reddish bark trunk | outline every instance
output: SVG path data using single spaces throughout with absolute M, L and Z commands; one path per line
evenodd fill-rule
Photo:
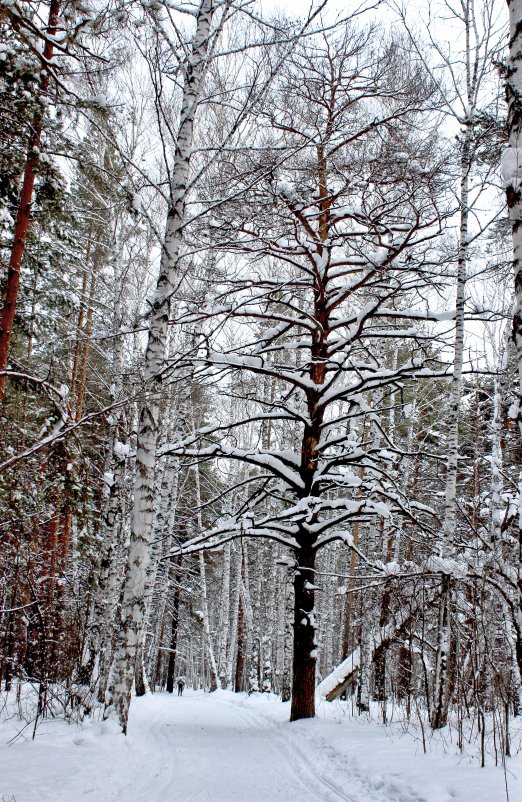
M 41 141 L 43 117 L 40 108 L 34 115 L 32 135 L 30 139 L 19 205 L 15 224 L 13 244 L 10 257 L 4 303 L 0 319 L 0 372 L 5 370 L 8 366 L 12 333 L 20 281 L 20 270 L 29 226 L 35 179 L 35 168 Z M 55 34 L 60 10 L 60 0 L 51 0 L 47 30 L 47 34 L 51 36 Z M 40 81 L 40 96 L 45 96 L 49 83 L 49 72 L 43 69 Z M 43 60 L 50 61 L 53 54 L 53 45 L 47 38 L 43 51 Z M 0 375 L 0 403 L 3 399 L 6 376 Z
M 244 690 L 245 649 L 246 647 L 246 629 L 245 625 L 244 602 L 240 595 L 239 604 L 237 646 L 237 657 L 234 684 L 234 689 L 236 693 L 240 692 Z

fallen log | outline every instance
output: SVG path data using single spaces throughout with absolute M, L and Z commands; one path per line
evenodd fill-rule
M 360 669 L 361 660 L 359 647 L 357 647 L 317 686 L 316 693 L 321 699 L 331 702 L 338 698 L 356 679 Z M 393 643 L 403 636 L 413 623 L 420 607 L 415 608 L 397 615 L 394 621 L 374 630 L 370 635 L 371 653 L 371 662 L 374 663 L 379 657 L 381 653 Z

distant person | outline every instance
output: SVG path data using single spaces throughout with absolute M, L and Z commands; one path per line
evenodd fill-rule
M 178 695 L 178 696 L 182 696 L 184 687 L 185 685 L 185 680 L 184 676 L 180 676 L 177 681 Z

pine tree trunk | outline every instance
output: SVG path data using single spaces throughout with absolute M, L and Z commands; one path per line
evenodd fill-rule
M 314 575 L 316 552 L 311 548 L 303 547 L 296 551 L 297 566 L 294 581 L 294 641 L 292 673 L 291 721 L 315 717 L 316 637 Z
M 0 319 L 0 404 L 3 398 L 6 378 L 2 373 L 8 367 L 11 341 L 20 281 L 20 273 L 30 221 L 30 215 L 34 192 L 35 172 L 37 167 L 43 129 L 43 105 L 49 86 L 49 74 L 47 70 L 42 69 L 39 87 L 39 101 L 42 105 L 35 113 L 32 125 L 32 135 L 29 142 L 24 175 L 14 231 L 13 242 L 8 269 L 7 280 L 4 302 Z M 43 61 L 50 63 L 54 49 L 51 38 L 56 34 L 60 10 L 60 0 L 51 0 L 45 42 L 42 54 Z

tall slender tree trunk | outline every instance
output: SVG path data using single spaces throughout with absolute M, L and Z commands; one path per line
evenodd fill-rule
M 202 551 L 199 554 L 199 562 L 201 589 L 202 612 L 204 633 L 206 648 L 209 660 L 211 686 L 211 690 L 217 690 L 219 683 L 218 670 L 210 625 L 206 574 L 205 557 Z
M 459 249 L 457 263 L 456 312 L 453 374 L 451 382 L 447 428 L 447 445 L 448 453 L 446 465 L 445 502 L 440 557 L 449 557 L 453 555 L 456 531 L 457 493 L 457 481 L 459 450 L 459 410 L 461 401 L 465 327 L 464 322 L 464 312 L 468 249 L 469 191 L 469 177 L 471 166 L 471 151 L 473 131 L 472 120 L 468 120 L 463 134 L 464 138 L 461 155 L 460 216 Z M 451 601 L 452 583 L 449 575 L 443 575 L 442 579 L 438 625 L 431 723 L 434 730 L 446 726 L 449 703 L 449 657 L 452 635 Z
M 85 260 L 85 265 L 83 270 L 81 291 L 80 292 L 80 306 L 76 330 L 77 334 L 75 344 L 71 374 L 71 386 L 70 393 L 72 399 L 75 396 L 79 365 L 82 346 L 82 333 L 84 325 L 87 292 L 88 276 L 88 268 L 90 260 L 92 241 L 92 223 L 89 227 Z
M 291 684 L 292 678 L 291 674 L 292 652 L 292 639 L 293 619 L 292 610 L 293 592 L 292 583 L 288 574 L 285 577 L 284 607 L 283 644 L 283 663 L 281 687 L 281 698 L 283 703 L 291 700 Z
M 5 387 L 5 376 L 1 374 L 8 367 L 12 334 L 20 281 L 20 274 L 25 245 L 30 223 L 30 217 L 34 191 L 35 175 L 41 143 L 43 128 L 43 102 L 35 113 L 32 125 L 32 134 L 29 141 L 24 175 L 14 231 L 13 245 L 10 256 L 4 302 L 0 318 L 0 404 L 3 398 Z M 60 10 L 60 0 L 51 0 L 45 42 L 42 55 L 44 61 L 50 63 L 54 49 L 51 38 L 56 34 Z M 49 74 L 47 69 L 42 69 L 39 86 L 39 101 L 43 101 L 49 88 Z
M 244 612 L 244 604 L 240 587 L 237 630 L 237 653 L 234 680 L 234 690 L 236 693 L 241 692 L 244 688 L 245 653 L 246 647 L 245 617 Z
M 506 196 L 512 230 L 514 289 L 515 299 L 513 321 L 513 338 L 518 371 L 518 392 L 517 419 L 520 437 L 522 442 L 522 4 L 521 0 L 507 0 L 510 33 L 509 40 L 509 53 L 506 84 L 506 97 L 508 105 L 508 122 L 509 147 L 505 149 L 502 155 L 502 170 L 506 191 Z M 519 477 L 519 502 L 518 521 L 519 541 L 518 592 L 514 624 L 515 650 L 520 675 L 522 676 L 522 470 Z
M 247 626 L 246 603 L 246 592 L 244 582 L 246 569 L 244 543 L 241 541 L 240 545 L 241 553 L 238 579 L 239 589 L 239 601 L 237 631 L 237 653 L 234 683 L 234 688 L 235 692 L 239 692 L 245 689 L 245 661 L 247 649 Z
M 355 548 L 351 549 L 350 556 L 349 571 L 349 575 L 346 598 L 344 608 L 344 616 L 342 651 L 342 659 L 346 659 L 351 650 L 352 622 L 353 595 L 352 590 L 355 580 L 355 572 L 357 564 L 357 549 L 359 541 L 360 522 L 356 521 L 353 527 L 353 543 Z
M 175 575 L 174 580 L 175 585 L 171 623 L 171 631 L 169 645 L 169 653 L 167 671 L 166 689 L 168 693 L 173 693 L 174 687 L 175 672 L 177 645 L 178 628 L 179 618 L 179 612 L 181 600 L 181 574 L 178 570 Z M 182 562 L 182 556 L 176 557 L 176 565 L 180 570 Z
M 105 716 L 115 709 L 124 734 L 126 731 L 136 656 L 146 610 L 145 586 L 150 554 L 154 508 L 154 473 L 164 361 L 167 345 L 167 338 L 171 301 L 175 288 L 182 248 L 190 164 L 192 154 L 194 122 L 200 96 L 202 82 L 207 64 L 212 22 L 215 11 L 213 0 L 202 0 L 197 17 L 195 34 L 186 69 L 180 120 L 173 166 L 169 209 L 155 296 L 150 312 L 144 371 L 145 388 L 140 408 L 129 559 L 124 583 L 121 637 L 110 676 Z
M 87 375 L 89 348 L 89 341 L 92 333 L 93 319 L 93 304 L 95 295 L 97 275 L 99 267 L 100 255 L 95 251 L 91 270 L 89 294 L 87 302 L 87 316 L 84 330 L 78 332 L 79 336 L 84 338 L 80 344 L 79 353 L 78 371 L 75 376 L 77 380 L 77 395 L 75 417 L 76 422 L 81 419 L 83 412 Z
M 233 574 L 234 580 L 231 601 L 231 615 L 230 634 L 227 651 L 225 678 L 225 687 L 233 691 L 233 683 L 232 679 L 234 671 L 234 662 L 236 654 L 236 646 L 238 638 L 241 584 L 241 568 L 242 562 L 241 551 L 235 547 L 233 553 Z
M 219 631 L 219 646 L 218 663 L 220 687 L 225 690 L 227 686 L 227 648 L 229 640 L 230 624 L 230 596 L 231 574 L 231 546 L 228 542 L 224 547 L 223 568 L 221 587 L 220 622 Z

